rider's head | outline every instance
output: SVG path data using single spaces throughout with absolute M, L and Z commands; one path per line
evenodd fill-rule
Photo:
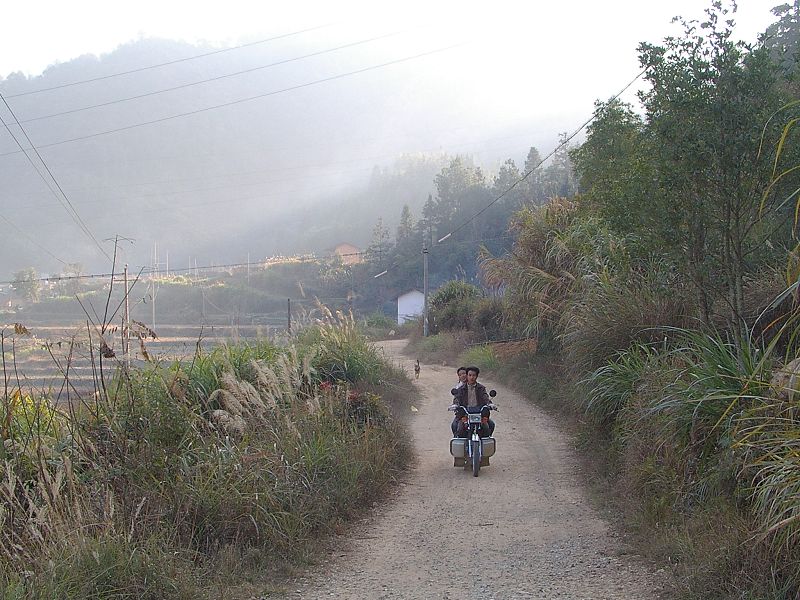
M 474 384 L 477 380 L 479 373 L 479 368 L 475 366 L 467 367 L 467 384 Z
M 465 367 L 458 367 L 457 372 L 458 378 L 460 382 L 465 382 L 467 377 L 467 368 Z

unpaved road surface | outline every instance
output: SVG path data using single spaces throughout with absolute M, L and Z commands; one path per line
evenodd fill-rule
M 594 511 L 579 483 L 578 462 L 566 439 L 549 417 L 518 395 L 492 381 L 480 379 L 488 389 L 497 389 L 500 411 L 495 413 L 497 453 L 476 479 L 462 468 L 454 468 L 448 447 L 450 435 L 449 390 L 457 380 L 453 368 L 423 364 L 417 386 L 419 393 L 411 419 L 417 457 L 415 467 L 395 495 L 348 535 L 340 537 L 330 558 L 289 587 L 284 598 L 411 599 L 649 599 L 661 597 L 661 576 L 629 553 L 609 525 Z M 384 342 L 386 353 L 413 373 L 412 358 L 401 354 L 404 341 Z

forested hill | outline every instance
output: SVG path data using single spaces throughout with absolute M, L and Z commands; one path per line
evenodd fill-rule
M 192 258 L 202 263 L 241 261 L 247 257 L 323 249 L 343 241 L 365 244 L 379 216 L 393 228 L 405 203 L 417 214 L 434 188 L 433 176 L 448 162 L 448 144 L 459 138 L 441 117 L 455 110 L 420 95 L 425 85 L 411 63 L 317 84 L 313 83 L 367 66 L 362 55 L 306 45 L 302 36 L 184 61 L 212 50 L 172 41 L 145 39 L 130 43 L 102 57 L 87 56 L 50 67 L 41 75 L 29 78 L 17 73 L 0 80 L 0 91 L 9 104 L 0 113 L 11 128 L 0 136 L 0 212 L 14 223 L 0 241 L 5 274 L 33 265 L 39 272 L 56 272 L 62 267 L 39 246 L 68 262 L 81 262 L 88 271 L 109 266 L 69 213 L 74 208 L 98 239 L 119 235 L 137 239 L 127 258 L 133 263 L 150 264 L 154 242 L 174 265 L 186 267 Z M 69 198 L 69 203 L 55 199 L 19 148 L 15 137 L 24 147 L 33 143 Z M 488 149 L 480 155 L 486 166 L 495 167 L 508 157 L 504 150 Z M 535 143 L 553 144 L 554 132 L 515 145 L 518 159 Z M 288 61 L 314 53 L 320 54 L 295 63 Z M 487 137 L 508 132 L 481 131 Z M 36 155 L 30 158 L 44 172 Z M 21 121 L 25 134 L 13 123 Z M 479 144 L 464 151 L 482 150 Z

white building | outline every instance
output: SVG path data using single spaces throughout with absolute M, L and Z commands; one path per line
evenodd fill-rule
M 407 321 L 413 320 L 423 315 L 424 305 L 424 294 L 418 290 L 412 289 L 398 296 L 397 301 L 397 323 L 402 324 Z

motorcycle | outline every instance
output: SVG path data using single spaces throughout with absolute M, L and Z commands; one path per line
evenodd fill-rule
M 462 422 L 463 437 L 453 437 L 450 442 L 450 452 L 454 459 L 454 467 L 462 466 L 466 470 L 471 467 L 473 476 L 478 477 L 481 466 L 489 466 L 489 458 L 495 454 L 496 444 L 494 437 L 489 436 L 487 427 L 485 427 L 484 418 L 488 418 L 490 411 L 495 411 L 499 408 L 493 402 L 483 407 L 480 413 L 470 413 L 464 407 L 453 404 L 447 410 L 454 412 L 456 417 Z M 491 398 L 496 397 L 496 391 L 492 390 L 488 393 Z M 454 396 L 458 391 L 454 388 L 451 392 Z

